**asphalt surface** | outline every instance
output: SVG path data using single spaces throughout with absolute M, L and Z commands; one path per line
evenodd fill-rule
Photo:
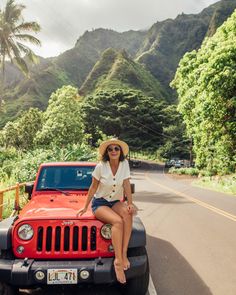
M 149 294 L 166 295 L 236 295 L 236 196 L 233 196 L 191 186 L 192 179 L 175 177 L 165 175 L 161 166 L 146 161 L 141 167 L 132 171 L 132 181 L 135 185 L 134 200 L 139 209 L 138 214 L 145 226 L 147 233 L 147 244 L 152 280 L 155 287 L 149 290 Z M 108 286 L 95 287 L 97 288 L 59 289 L 37 290 L 33 292 L 25 291 L 20 293 L 25 295 L 30 293 L 36 295 L 51 294 L 70 294 L 103 295 L 107 294 L 120 295 L 120 291 L 116 287 Z
M 150 261 L 152 279 L 158 295 L 211 295 L 236 295 L 236 289 L 236 196 L 221 193 L 192 186 L 192 179 L 167 176 L 163 172 L 163 168 L 157 165 L 146 163 L 140 170 L 133 171 L 133 180 L 136 186 L 135 202 L 140 209 L 139 214 L 146 227 L 147 235 L 147 245 Z

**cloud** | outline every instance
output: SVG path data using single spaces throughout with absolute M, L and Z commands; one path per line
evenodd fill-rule
M 49 0 L 45 1 L 39 0 L 17 0 L 17 2 L 26 5 L 24 12 L 25 20 L 36 20 L 41 26 L 42 30 L 37 36 L 42 42 L 42 48 L 33 48 L 40 56 L 54 56 L 67 49 L 73 47 L 77 39 L 87 30 L 98 28 L 106 28 L 113 29 L 120 32 L 132 29 L 136 30 L 147 29 L 154 23 L 169 18 L 174 18 L 181 13 L 199 13 L 202 9 L 217 1 L 214 0 L 123 0 Z

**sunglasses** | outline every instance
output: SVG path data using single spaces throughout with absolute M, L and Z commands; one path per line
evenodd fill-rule
M 117 146 L 113 148 L 112 147 L 108 147 L 107 150 L 109 152 L 116 151 L 120 151 L 120 147 Z

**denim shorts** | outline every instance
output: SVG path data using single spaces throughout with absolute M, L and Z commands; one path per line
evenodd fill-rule
M 111 201 L 107 201 L 106 199 L 102 198 L 97 198 L 93 197 L 92 202 L 91 209 L 92 207 L 92 212 L 94 213 L 98 207 L 99 208 L 101 206 L 106 206 L 110 208 L 112 208 L 114 204 L 115 205 L 117 202 L 121 202 L 119 200 Z

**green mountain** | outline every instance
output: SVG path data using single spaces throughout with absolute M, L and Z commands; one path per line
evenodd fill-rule
M 222 0 L 212 5 L 205 9 L 200 13 L 195 15 L 193 14 L 188 15 L 184 14 L 179 15 L 175 20 L 169 19 L 162 22 L 158 22 L 153 25 L 147 33 L 146 37 L 136 56 L 136 61 L 143 64 L 166 88 L 166 90 L 170 91 L 169 84 L 173 78 L 180 60 L 185 53 L 199 48 L 206 36 L 208 37 L 213 35 L 218 27 L 232 14 L 236 7 L 236 0 Z
M 0 120 L 0 127 L 5 125 L 7 121 L 16 119 L 20 115 L 22 111 L 29 109 L 31 107 L 37 107 L 40 109 L 45 110 L 48 103 L 48 100 L 52 92 L 66 84 L 71 84 L 71 82 L 64 71 L 51 61 L 50 65 L 44 68 L 41 63 L 42 68 L 39 70 L 40 66 L 36 66 L 37 70 L 35 69 L 31 70 L 30 78 L 25 78 L 20 76 L 18 81 L 12 82 L 11 80 L 11 85 L 6 88 L 3 96 L 5 103 L 5 112 L 1 113 Z
M 157 80 L 141 65 L 129 58 L 125 51 L 118 51 L 111 48 L 106 50 L 105 50 L 100 59 L 95 65 L 85 81 L 82 85 L 80 89 L 80 94 L 84 96 L 96 91 L 108 89 L 133 89 L 140 90 L 144 93 L 151 96 L 161 99 L 166 96 L 165 91 Z
M 145 37 L 145 32 L 137 31 L 130 31 L 122 33 L 119 33 L 112 30 L 104 29 L 97 29 L 90 32 L 86 31 L 81 38 L 79 38 L 75 45 L 75 47 L 67 51 L 59 56 L 55 61 L 57 65 L 65 71 L 68 76 L 74 83 L 76 85 L 80 87 L 93 67 L 100 57 L 103 51 L 108 48 L 112 48 L 120 50 L 125 49 L 130 56 L 134 57 L 136 54 Z
M 63 53 L 57 57 L 48 59 L 40 58 L 40 63 L 30 67 L 30 78 L 24 77 L 17 68 L 9 64 L 6 66 L 6 76 L 7 86 L 3 96 L 6 103 L 5 113 L 1 114 L 0 121 L 0 128 L 4 126 L 7 121 L 12 120 L 19 116 L 22 111 L 26 110 L 31 106 L 45 110 L 51 93 L 61 86 L 69 84 L 78 87 L 80 87 L 104 50 L 110 47 L 120 50 L 125 48 L 129 55 L 134 56 L 138 50 L 143 41 L 145 36 L 145 32 L 132 30 L 123 33 L 119 33 L 112 30 L 102 29 L 98 29 L 90 32 L 86 32 L 77 40 L 75 47 Z M 15 74 L 12 75 L 14 68 Z
M 236 7 L 236 0 L 222 0 L 212 5 L 195 15 L 180 15 L 174 20 L 170 19 L 155 23 L 148 31 L 131 31 L 119 33 L 112 30 L 100 29 L 85 32 L 77 41 L 73 48 L 56 57 L 47 59 L 41 58 L 39 64 L 30 67 L 30 78 L 25 77 L 14 67 L 8 65 L 6 78 L 7 84 L 5 91 L 1 94 L 6 103 L 5 113 L 0 115 L 0 129 L 8 121 L 18 117 L 21 111 L 27 109 L 31 106 L 36 106 L 45 111 L 51 93 L 63 85 L 68 84 L 81 88 L 81 93 L 88 93 L 99 87 L 111 87 L 120 83 L 123 87 L 128 87 L 139 89 L 143 87 L 143 91 L 147 93 L 154 93 L 155 97 L 168 95 L 168 102 L 175 102 L 175 93 L 169 88 L 169 83 L 173 78 L 180 59 L 188 51 L 199 48 L 204 38 L 213 34 L 218 26 L 230 16 Z M 104 57 L 100 58 L 102 54 L 108 47 L 120 51 L 125 50 L 130 58 L 118 58 L 115 53 L 113 62 L 112 55 L 104 61 L 108 65 L 102 65 Z M 98 80 L 99 70 L 103 75 Z

